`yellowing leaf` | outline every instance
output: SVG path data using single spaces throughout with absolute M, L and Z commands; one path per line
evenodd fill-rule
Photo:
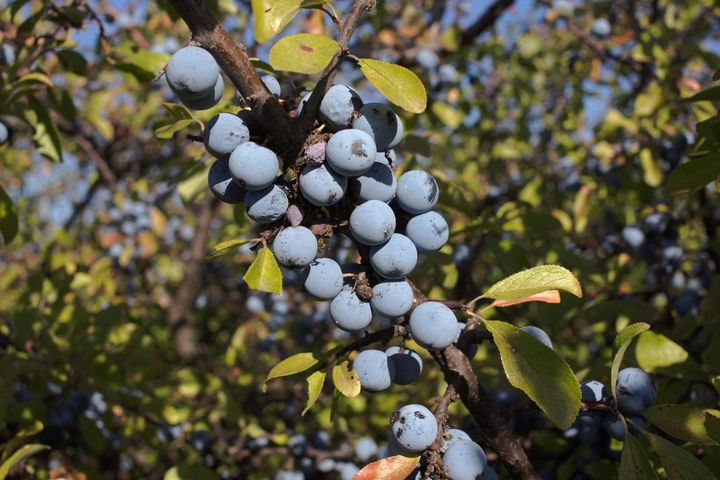
M 586 227 L 588 222 L 588 218 L 593 206 L 593 203 L 590 199 L 591 194 L 595 191 L 596 186 L 593 182 L 582 186 L 576 195 L 573 205 L 573 213 L 575 225 L 575 231 L 578 233 L 582 233 Z
M 33 72 L 23 76 L 14 83 L 13 87 L 18 88 L 26 86 L 26 85 L 35 83 L 42 84 L 48 87 L 53 87 L 54 85 L 51 79 L 46 75 L 42 73 L 38 72 Z
M 427 102 L 427 96 L 425 88 L 419 78 L 411 71 L 404 67 L 372 59 L 359 59 L 359 65 L 364 75 L 389 101 L 412 113 L 420 113 L 425 110 Z
M 709 434 L 706 428 L 706 421 L 709 414 L 708 410 L 688 405 L 676 404 L 654 405 L 647 410 L 643 414 L 647 420 L 657 427 L 674 437 L 693 443 L 699 443 L 709 445 L 717 445 L 717 442 Z
M 700 366 L 688 353 L 682 346 L 661 334 L 650 332 L 643 332 L 638 338 L 635 349 L 635 356 L 639 367 L 648 372 L 657 372 L 667 376 L 683 379 L 691 379 L 702 381 L 706 380 L 706 375 Z
M 306 379 L 308 386 L 308 400 L 305 408 L 302 413 L 303 416 L 313 406 L 317 400 L 321 392 L 326 376 L 326 372 L 323 370 L 319 370 L 314 372 L 309 376 Z
M 554 265 L 547 265 L 531 268 L 514 274 L 494 284 L 488 291 L 484 293 L 483 297 L 498 300 L 517 300 L 549 290 L 564 290 L 578 297 L 582 297 L 582 291 L 580 283 L 571 272 L 563 267 Z
M 652 187 L 658 187 L 662 183 L 663 177 L 662 168 L 659 159 L 654 157 L 651 150 L 648 148 L 643 148 L 640 152 L 640 160 L 643 171 L 643 178 L 646 184 Z
M 28 444 L 20 448 L 16 451 L 4 462 L 0 466 L 0 480 L 4 480 L 7 476 L 12 468 L 27 458 L 43 450 L 49 449 L 50 447 L 40 444 Z
M 611 390 L 614 398 L 616 398 L 616 387 L 617 375 L 625 353 L 633 338 L 651 327 L 649 324 L 640 322 L 625 327 L 616 337 L 613 344 L 613 360 L 611 368 Z
M 243 280 L 247 283 L 250 288 L 266 292 L 278 294 L 282 293 L 282 273 L 272 252 L 268 247 L 262 247 L 259 251 L 257 256 L 243 277 Z
M 265 43 L 282 30 L 288 25 L 299 11 L 303 0 L 252 0 L 251 3 L 254 20 L 255 39 L 260 43 Z
M 208 256 L 209 259 L 214 259 L 224 255 L 232 248 L 245 243 L 253 241 L 253 239 L 234 239 L 221 242 L 214 246 L 212 250 Z
M 515 326 L 499 321 L 486 321 L 485 325 L 492 335 L 499 352 L 506 375 L 512 385 L 524 391 L 546 414 L 561 429 L 569 428 L 577 416 L 580 405 L 580 386 L 571 368 L 558 354 Z
M 417 467 L 420 457 L 408 457 L 400 455 L 396 455 L 379 460 L 371 463 L 362 468 L 353 478 L 353 480 L 376 480 L 380 479 L 387 480 L 403 480 Z
M 465 114 L 461 111 L 453 107 L 446 103 L 438 101 L 432 102 L 431 108 L 432 112 L 446 125 L 455 128 L 462 124 Z
M 265 382 L 275 378 L 287 376 L 302 372 L 316 365 L 319 361 L 312 352 L 301 353 L 295 354 L 283 360 L 272 368 L 266 377 Z
M 208 187 L 208 173 L 210 166 L 207 165 L 196 170 L 189 176 L 181 181 L 177 185 L 177 191 L 184 202 L 189 203 L 197 196 L 202 193 L 207 193 Z
M 28 99 L 28 107 L 24 111 L 25 117 L 29 125 L 32 125 L 34 130 L 32 138 L 37 148 L 38 152 L 51 161 L 58 162 L 62 162 L 62 149 L 60 133 L 51 118 L 48 109 L 44 106 L 36 99 L 32 97 Z
M 668 480 L 695 480 L 699 479 L 708 480 L 712 480 L 716 479 L 715 475 L 699 460 L 686 450 L 658 436 L 645 431 L 642 431 L 657 454 L 665 470 Z
M 159 139 L 168 139 L 172 138 L 174 134 L 178 131 L 182 130 L 195 123 L 195 119 L 186 119 L 182 120 L 159 123 L 161 124 L 155 128 L 154 133 L 155 137 Z
M 555 304 L 560 302 L 560 295 L 558 290 L 549 290 L 542 292 L 519 299 L 513 300 L 495 300 L 489 307 L 505 307 L 530 302 L 541 302 Z
M 274 69 L 307 74 L 319 72 L 325 68 L 339 49 L 337 42 L 327 36 L 316 34 L 303 33 L 283 37 L 271 48 L 269 56 L 270 63 Z
M 343 361 L 342 363 L 337 365 L 333 368 L 332 375 L 333 382 L 337 390 L 341 392 L 344 396 L 352 398 L 358 395 L 362 389 L 357 375 L 355 371 L 349 368 L 349 365 L 347 361 Z

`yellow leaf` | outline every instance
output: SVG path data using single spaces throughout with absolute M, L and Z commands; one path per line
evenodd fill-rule
M 344 396 L 352 398 L 358 395 L 361 390 L 361 385 L 355 371 L 349 368 L 348 361 L 344 361 L 340 364 L 336 365 L 333 369 L 332 374 L 333 382 L 338 391 L 340 391 Z
M 301 353 L 295 354 L 283 360 L 272 368 L 266 377 L 265 382 L 275 378 L 291 375 L 305 371 L 318 363 L 319 361 L 312 352 Z
M 339 49 L 337 42 L 330 38 L 323 35 L 303 33 L 286 36 L 282 38 L 271 48 L 269 56 L 270 63 L 274 69 L 299 73 L 311 74 L 322 71 L 328 64 Z
M 303 416 L 313 406 L 317 400 L 321 392 L 325 379 L 326 375 L 325 371 L 319 370 L 314 372 L 306 378 L 308 385 L 308 400 L 305 408 L 302 413 Z
M 254 20 L 255 39 L 260 43 L 264 43 L 281 31 L 288 25 L 299 11 L 302 0 L 252 0 L 251 3 Z
M 208 256 L 209 259 L 214 259 L 219 257 L 227 253 L 229 249 L 248 242 L 253 241 L 252 239 L 235 239 L 231 240 L 227 240 L 219 243 L 214 246 L 212 250 Z
M 427 99 L 426 90 L 419 78 L 411 71 L 404 67 L 397 65 L 372 59 L 359 59 L 359 65 L 364 75 L 377 89 L 382 94 L 391 102 L 412 113 L 421 113 L 426 109 Z
M 250 288 L 266 292 L 278 294 L 282 293 L 282 273 L 272 252 L 268 247 L 263 247 L 258 253 L 258 255 L 243 277 L 243 280 L 247 283 Z
M 648 148 L 643 148 L 640 153 L 640 160 L 643 171 L 643 178 L 646 184 L 652 187 L 657 187 L 661 185 L 663 178 L 662 168 L 658 159 L 653 157 L 652 151 Z

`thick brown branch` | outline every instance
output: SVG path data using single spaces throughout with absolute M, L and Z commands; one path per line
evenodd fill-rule
M 260 79 L 249 59 L 244 46 L 236 44 L 216 18 L 203 0 L 169 0 L 190 28 L 193 40 L 202 47 L 212 53 L 220 66 L 260 121 L 266 134 L 274 140 L 273 144 L 284 158 L 295 154 L 294 149 L 298 142 L 298 132 L 293 126 L 288 115 L 275 97 L 271 95 Z
M 529 461 L 524 450 L 508 428 L 504 420 L 487 394 L 481 387 L 468 359 L 462 351 L 452 345 L 445 349 L 431 353 L 442 369 L 447 383 L 454 388 L 478 425 L 482 444 L 494 450 L 511 472 L 514 478 L 535 480 L 540 478 Z

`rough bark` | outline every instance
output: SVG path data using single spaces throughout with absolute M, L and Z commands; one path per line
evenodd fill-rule
M 478 425 L 482 444 L 494 450 L 502 461 L 512 473 L 515 479 L 535 480 L 540 478 L 534 469 L 521 445 L 508 428 L 505 420 L 496 409 L 494 403 L 480 385 L 468 359 L 462 351 L 452 345 L 442 351 L 433 353 L 433 357 L 442 369 L 449 389 L 451 388 L 459 394 L 460 398 Z

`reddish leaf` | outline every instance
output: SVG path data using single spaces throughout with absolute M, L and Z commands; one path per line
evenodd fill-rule
M 401 455 L 397 455 L 379 460 L 369 464 L 362 468 L 353 478 L 353 480 L 403 480 L 417 467 L 420 457 L 406 457 Z
M 297 227 L 302 223 L 304 216 L 302 211 L 297 205 L 293 204 L 288 209 L 286 213 L 286 217 L 288 221 L 292 227 Z
M 320 223 L 315 224 L 311 225 L 311 230 L 315 235 L 320 236 L 331 236 L 332 226 L 328 224 Z
M 547 290 L 524 298 L 513 300 L 496 300 L 489 306 L 494 307 L 505 307 L 530 302 L 559 303 L 561 302 L 559 291 L 557 290 Z

